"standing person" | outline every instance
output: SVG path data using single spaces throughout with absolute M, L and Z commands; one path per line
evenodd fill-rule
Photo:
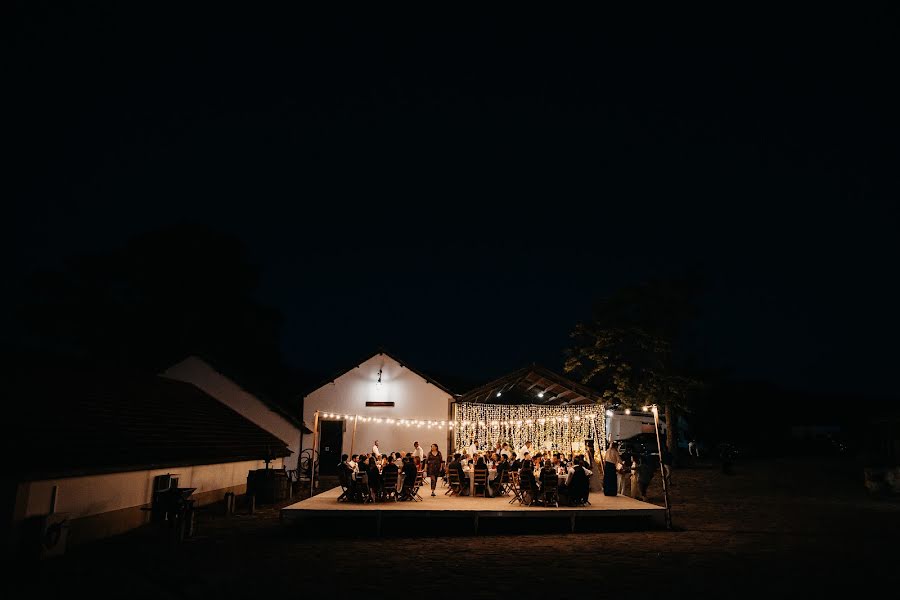
M 602 492 L 602 479 L 603 475 L 602 468 L 602 461 L 595 460 L 593 440 L 586 440 L 584 448 L 585 452 L 583 464 L 585 468 L 593 471 L 593 473 L 589 478 L 589 492 Z
M 630 468 L 631 486 L 631 497 L 635 499 L 639 498 L 639 488 L 638 484 L 639 468 L 639 459 L 637 454 L 633 454 L 631 458 Z
M 466 452 L 469 456 L 474 458 L 478 450 L 473 437 L 472 439 L 471 437 L 469 445 L 466 448 Z
M 639 499 L 643 501 L 647 501 L 647 490 L 656 470 L 650 457 L 646 456 L 647 457 L 641 457 L 640 465 L 638 468 L 638 485 L 640 497 Z
M 374 440 L 374 442 L 372 450 L 373 455 L 377 458 L 380 457 L 380 451 L 378 445 L 378 440 Z
M 426 459 L 426 468 L 427 474 L 430 480 L 431 488 L 431 496 L 434 498 L 437 480 L 441 473 L 443 461 L 441 453 L 437 444 L 433 443 Z
M 413 457 L 418 457 L 420 461 L 424 460 L 425 453 L 424 449 L 420 446 L 418 441 L 414 441 L 414 449 L 412 453 Z
M 617 465 L 617 493 L 620 495 L 624 495 L 626 482 L 630 476 L 630 471 L 631 459 L 630 455 L 626 453 L 627 454 L 622 455 L 621 460 Z
M 691 439 L 688 445 L 689 455 L 689 456 L 694 457 L 695 453 L 696 443 L 694 439 Z
M 617 480 L 618 476 L 616 469 L 621 460 L 618 450 L 618 442 L 614 441 L 606 454 L 605 458 L 603 488 L 604 495 L 609 496 L 617 496 L 618 483 Z

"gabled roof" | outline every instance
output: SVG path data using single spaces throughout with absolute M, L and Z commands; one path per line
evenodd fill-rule
M 456 402 L 518 404 L 585 404 L 601 402 L 601 395 L 591 388 L 536 364 L 532 364 L 469 391 L 457 398 Z M 543 393 L 543 397 L 539 397 L 537 393 Z M 497 393 L 502 393 L 498 398 Z
M 4 435 L 12 467 L 21 480 L 197 465 L 283 457 L 291 454 L 285 443 L 193 385 L 159 376 L 130 372 L 113 372 L 74 366 L 66 368 L 37 367 L 19 370 L 13 375 L 12 418 Z
M 226 373 L 226 370 L 217 365 L 216 361 L 204 355 L 193 354 L 186 357 L 174 365 L 174 366 L 182 363 L 190 358 L 194 358 L 204 363 L 211 369 L 223 377 L 224 377 L 264 404 L 270 409 L 299 429 L 305 434 L 309 434 L 313 433 L 303 420 L 292 414 L 288 411 L 279 403 L 271 399 L 264 394 L 250 389 L 236 377 L 230 374 Z
M 358 361 L 348 368 L 341 371 L 337 372 L 331 377 L 323 381 L 315 387 L 307 391 L 304 395 L 305 397 L 328 384 L 333 382 L 343 375 L 376 356 L 383 355 L 387 356 L 423 379 L 428 383 L 435 386 L 449 394 L 454 396 L 454 393 L 433 378 L 409 365 L 409 363 L 399 358 L 395 355 L 382 348 L 371 354 L 366 355 L 363 359 Z

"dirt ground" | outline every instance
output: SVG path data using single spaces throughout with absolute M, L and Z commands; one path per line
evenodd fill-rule
M 696 464 L 675 470 L 671 492 L 674 531 L 583 533 L 515 533 L 472 536 L 461 530 L 425 537 L 408 535 L 378 538 L 367 536 L 315 537 L 280 523 L 276 506 L 226 519 L 210 510 L 200 517 L 197 537 L 178 545 L 150 528 L 71 550 L 65 557 L 20 567 L 6 583 L 18 597 L 257 598 L 343 597 L 363 593 L 365 598 L 384 597 L 386 591 L 429 598 L 551 595 L 560 598 L 594 596 L 727 598 L 765 595 L 807 597 L 813 595 L 854 597 L 879 590 L 887 597 L 897 596 L 900 574 L 897 564 L 900 535 L 900 500 L 869 497 L 862 485 L 862 469 L 831 459 L 803 458 L 737 463 L 733 476 L 722 474 L 715 464 Z M 658 476 L 650 490 L 651 502 L 663 504 Z

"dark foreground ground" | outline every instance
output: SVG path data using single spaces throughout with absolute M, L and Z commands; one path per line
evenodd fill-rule
M 355 595 L 362 598 L 525 597 L 667 597 L 724 598 L 769 595 L 780 597 L 858 597 L 878 591 L 880 597 L 897 597 L 900 584 L 900 500 L 868 497 L 861 483 L 861 471 L 833 459 L 804 458 L 737 464 L 733 475 L 723 475 L 712 463 L 675 470 L 672 494 L 675 531 L 588 533 L 512 533 L 472 536 L 459 527 L 428 537 L 397 535 L 384 538 L 310 536 L 279 523 L 275 508 L 227 519 L 208 513 L 202 516 L 196 538 L 177 546 L 148 529 L 73 550 L 65 557 L 19 568 L 7 583 L 18 597 L 94 598 L 103 597 L 144 598 L 343 598 Z M 661 488 L 655 480 L 650 500 L 662 504 Z

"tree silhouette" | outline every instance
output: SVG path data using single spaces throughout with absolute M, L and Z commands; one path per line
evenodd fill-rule
M 74 257 L 60 270 L 35 273 L 27 284 L 28 295 L 20 310 L 26 336 L 23 342 L 27 349 L 51 352 L 157 372 L 190 354 L 201 354 L 258 382 L 274 376 L 283 368 L 278 337 L 282 320 L 279 312 L 260 303 L 255 296 L 261 272 L 247 260 L 244 247 L 238 239 L 200 226 L 185 225 L 144 234 L 129 241 L 124 247 L 102 254 Z
M 653 403 L 662 405 L 665 411 L 668 431 L 667 444 L 670 451 L 675 452 L 677 440 L 675 410 L 689 408 L 690 393 L 699 385 L 699 381 L 685 373 L 677 356 L 677 341 L 686 322 L 696 314 L 695 299 L 698 287 L 692 279 L 649 282 L 624 288 L 595 304 L 591 321 L 577 324 L 571 335 L 574 344 L 566 351 L 565 371 L 576 374 L 582 382 L 600 388 L 605 399 L 631 408 Z

